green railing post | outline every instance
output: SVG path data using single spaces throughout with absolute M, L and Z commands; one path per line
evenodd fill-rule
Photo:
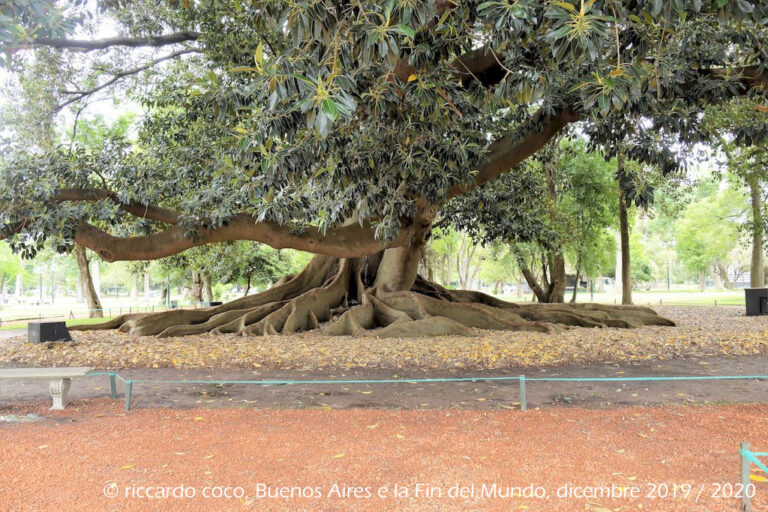
M 125 410 L 128 411 L 131 409 L 131 405 L 132 385 L 133 384 L 132 380 L 126 380 L 125 383 Z
M 741 442 L 740 447 L 740 452 L 741 470 L 740 472 L 742 488 L 742 502 L 740 510 L 743 512 L 752 512 L 751 501 L 749 496 L 750 472 L 750 467 L 751 463 L 750 459 L 745 456 L 744 452 L 750 452 L 750 446 L 748 442 Z
M 116 388 L 116 374 L 113 370 L 113 372 L 110 372 L 109 376 L 110 380 L 110 396 L 112 399 L 116 399 L 117 395 Z
M 520 405 L 521 411 L 527 411 L 526 388 L 525 375 L 519 375 L 520 398 Z

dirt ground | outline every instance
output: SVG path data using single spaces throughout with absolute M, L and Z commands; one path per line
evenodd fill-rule
M 518 380 L 511 381 L 428 383 L 367 384 L 308 384 L 263 386 L 240 384 L 133 383 L 132 406 L 140 408 L 209 408 L 338 409 L 361 408 L 397 409 L 516 409 L 520 404 Z M 241 370 L 131 369 L 118 371 L 122 377 L 139 380 L 329 380 L 408 379 L 447 377 L 517 376 L 524 373 L 528 379 L 539 377 L 614 377 L 740 375 L 768 375 L 768 357 L 738 357 L 729 358 L 682 359 L 666 361 L 640 361 L 618 364 L 575 365 L 537 369 L 515 368 L 504 371 L 454 370 L 417 370 L 355 369 L 334 372 L 325 370 L 304 371 L 275 369 Z M 571 407 L 606 408 L 620 406 L 674 404 L 686 405 L 768 401 L 768 380 L 726 380 L 720 381 L 613 382 L 604 383 L 530 382 L 526 385 L 528 407 Z M 34 400 L 49 400 L 48 383 L 40 380 L 0 380 L 0 412 L 20 402 Z M 105 375 L 73 380 L 70 395 L 76 406 L 81 399 L 106 397 L 109 393 L 109 381 Z M 124 399 L 124 385 L 118 380 L 118 400 Z
M 33 423 L 0 424 L 0 507 L 4 511 L 112 510 L 116 511 L 349 510 L 376 511 L 491 510 L 570 511 L 687 510 L 706 511 L 737 510 L 739 499 L 732 496 L 739 477 L 739 442 L 748 440 L 755 450 L 768 448 L 768 405 L 627 408 L 610 410 L 565 409 L 532 411 L 427 411 L 187 410 L 143 409 L 124 413 L 119 405 L 105 400 L 92 400 L 61 412 L 49 413 L 44 406 L 13 408 L 18 413 L 35 412 L 45 418 Z M 768 483 L 755 480 L 754 511 L 768 510 Z
M 575 328 L 556 335 L 542 333 L 477 330 L 473 337 L 448 336 L 429 338 L 380 339 L 371 337 L 321 336 L 316 331 L 286 336 L 243 337 L 232 335 L 206 335 L 171 338 L 137 337 L 113 331 L 72 332 L 75 343 L 29 344 L 24 337 L 0 339 L 0 363 L 17 366 L 89 366 L 103 368 L 200 368 L 324 370 L 343 370 L 355 368 L 418 369 L 444 370 L 453 369 L 492 369 L 503 370 L 525 366 L 534 367 L 673 359 L 690 357 L 745 356 L 768 355 L 768 317 L 745 317 L 744 307 L 679 307 L 666 306 L 657 308 L 659 313 L 677 322 L 677 327 L 646 327 L 635 329 L 604 328 L 600 329 Z

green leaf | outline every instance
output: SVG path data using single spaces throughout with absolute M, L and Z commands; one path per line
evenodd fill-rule
M 405 35 L 411 39 L 414 39 L 415 35 L 415 31 L 409 26 L 407 25 L 401 24 L 394 27 L 394 30 Z
M 263 41 L 260 41 L 258 45 L 254 55 L 254 59 L 257 64 L 262 64 L 263 62 Z
M 248 66 L 238 66 L 233 68 L 232 69 L 231 67 L 230 72 L 236 73 L 241 72 L 255 72 L 260 71 L 259 69 L 254 67 Z
M 331 98 L 327 98 L 323 101 L 322 106 L 323 110 L 331 121 L 335 121 L 338 116 L 338 106 Z

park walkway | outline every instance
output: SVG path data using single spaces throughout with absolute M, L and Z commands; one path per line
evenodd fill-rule
M 514 381 L 329 385 L 325 384 L 259 386 L 253 385 L 183 384 L 176 382 L 136 383 L 133 387 L 132 407 L 187 408 L 314 408 L 327 409 L 372 408 L 395 409 L 512 409 L 520 406 L 518 381 Z M 653 360 L 619 364 L 601 364 L 566 366 L 537 369 L 523 368 L 501 371 L 457 370 L 413 370 L 353 369 L 345 371 L 332 371 L 204 369 L 133 369 L 119 370 L 121 377 L 142 380 L 176 381 L 191 380 L 321 380 L 406 379 L 411 378 L 493 376 L 524 374 L 528 377 L 615 377 L 706 375 L 754 375 L 767 373 L 768 357 L 735 357 L 729 358 L 681 359 L 665 361 Z M 738 402 L 764 402 L 768 396 L 768 381 L 738 381 L 639 382 L 608 383 L 534 382 L 527 385 L 528 408 L 577 406 L 593 408 L 638 405 L 727 403 Z M 36 381 L 2 381 L 0 385 L 0 409 L 22 401 L 49 400 L 47 383 Z M 108 377 L 100 376 L 74 381 L 70 393 L 71 401 L 107 397 L 109 392 Z M 118 394 L 122 396 L 123 386 L 118 380 Z

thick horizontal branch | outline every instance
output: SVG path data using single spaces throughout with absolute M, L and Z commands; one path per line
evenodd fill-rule
M 58 106 L 56 110 L 60 110 L 68 105 L 98 92 L 112 85 L 123 78 L 140 73 L 162 62 L 173 59 L 185 54 L 200 52 L 202 50 L 190 48 L 188 49 L 180 50 L 159 58 L 153 60 L 141 66 L 114 74 L 112 78 L 99 85 L 84 91 L 75 91 L 71 93 L 75 95 Z
M 278 249 L 289 248 L 314 253 L 344 258 L 359 257 L 376 253 L 386 248 L 408 245 L 428 227 L 416 225 L 404 227 L 396 239 L 385 243 L 375 238 L 374 229 L 367 225 L 361 226 L 357 224 L 331 229 L 324 234 L 317 227 L 310 227 L 302 234 L 295 234 L 287 227 L 268 222 L 255 222 L 249 214 L 238 214 L 226 225 L 215 229 L 201 230 L 195 240 L 185 237 L 182 227 L 175 226 L 157 234 L 127 238 L 115 237 L 92 225 L 85 223 L 79 225 L 74 239 L 77 243 L 94 251 L 107 261 L 152 260 L 173 255 L 194 247 L 212 243 L 241 240 L 257 241 Z
M 122 209 L 127 212 L 138 217 L 174 225 L 177 224 L 180 214 L 170 209 L 136 203 L 123 203 L 119 201 L 117 194 L 109 190 L 103 189 L 93 189 L 63 188 L 56 192 L 53 198 L 54 202 L 73 201 L 98 201 L 106 199 L 112 200 L 116 204 Z
M 507 71 L 501 63 L 501 57 L 488 47 L 481 47 L 456 58 L 451 64 L 464 83 L 474 79 L 479 81 L 485 86 L 497 85 L 506 75 Z M 744 86 L 741 92 L 745 93 L 754 88 L 763 88 L 768 89 L 768 71 L 758 66 L 745 66 L 747 67 L 723 68 L 712 68 L 695 70 L 695 74 L 702 78 L 735 78 Z M 688 86 L 684 85 L 683 88 L 694 86 L 699 81 L 695 78 Z
M 48 47 L 88 52 L 90 51 L 115 47 L 159 47 L 191 41 L 195 41 L 200 37 L 200 33 L 196 32 L 188 32 L 184 31 L 165 35 L 146 37 L 115 37 L 92 40 L 62 39 L 46 38 L 37 38 L 13 47 L 13 49 Z
M 454 197 L 486 183 L 517 166 L 544 146 L 565 126 L 580 119 L 578 114 L 567 111 L 553 116 L 547 116 L 540 113 L 531 121 L 536 126 L 530 132 L 522 136 L 517 133 L 510 134 L 499 139 L 492 143 L 487 154 L 485 163 L 478 168 L 474 176 L 474 180 L 468 183 L 454 186 L 448 193 L 448 197 Z

